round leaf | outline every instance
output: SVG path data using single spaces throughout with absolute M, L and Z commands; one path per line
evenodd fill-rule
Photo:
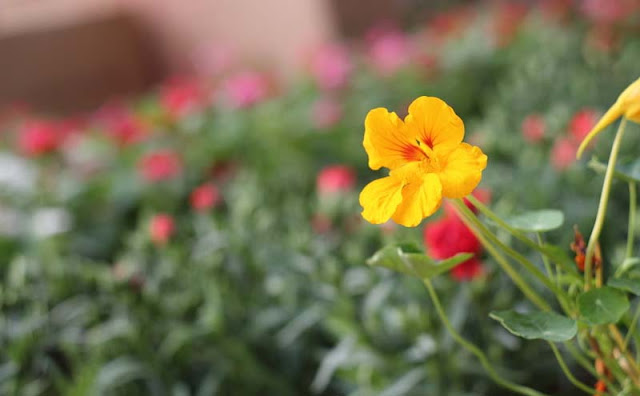
M 607 282 L 608 286 L 610 286 L 623 291 L 629 292 L 637 296 L 640 296 L 640 279 L 624 278 L 614 278 Z
M 510 217 L 506 221 L 510 226 L 521 231 L 530 232 L 542 232 L 552 230 L 560 227 L 564 221 L 564 216 L 561 211 L 552 209 L 545 209 L 543 210 L 531 211 L 518 215 Z
M 490 313 L 490 317 L 501 323 L 508 331 L 517 336 L 527 339 L 541 339 L 554 342 L 563 342 L 571 339 L 577 334 L 577 323 L 572 319 L 553 312 L 535 312 L 522 314 L 511 310 L 505 311 L 495 311 Z
M 613 323 L 617 322 L 629 308 L 629 303 L 625 294 L 611 287 L 604 287 L 591 290 L 580 295 L 578 299 L 578 305 L 582 321 L 590 325 L 597 325 Z

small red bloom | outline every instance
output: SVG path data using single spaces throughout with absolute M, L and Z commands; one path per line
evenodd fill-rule
M 172 216 L 165 214 L 157 214 L 151 218 L 149 231 L 151 240 L 158 245 L 163 245 L 167 243 L 175 230 L 175 224 Z
M 578 144 L 570 138 L 560 138 L 555 141 L 552 149 L 551 156 L 551 162 L 554 168 L 559 171 L 562 171 L 566 169 L 575 162 Z
M 414 51 L 413 45 L 408 35 L 399 31 L 388 31 L 381 34 L 375 34 L 370 44 L 369 53 L 370 59 L 375 69 L 382 75 L 390 75 L 405 67 L 411 63 Z
M 596 124 L 600 117 L 597 112 L 591 109 L 582 109 L 574 114 L 569 124 L 569 132 L 572 138 L 574 138 L 576 142 L 582 142 L 587 135 L 593 128 Z
M 217 187 L 210 183 L 205 183 L 192 191 L 190 198 L 191 205 L 195 210 L 200 211 L 205 211 L 211 208 L 216 206 L 221 201 L 220 193 Z
M 204 101 L 205 97 L 203 88 L 195 79 L 176 78 L 166 83 L 161 89 L 160 94 L 160 101 L 163 107 L 172 119 L 180 119 L 200 110 L 204 105 Z
M 179 157 L 175 152 L 168 150 L 160 150 L 146 155 L 139 161 L 139 170 L 143 178 L 148 181 L 155 182 L 174 178 L 181 172 L 181 162 Z
M 324 196 L 331 195 L 350 190 L 354 188 L 356 179 L 355 172 L 349 167 L 342 165 L 332 165 L 321 170 L 317 177 L 316 186 L 319 195 Z
M 526 141 L 532 143 L 537 143 L 541 141 L 544 137 L 546 129 L 546 124 L 544 119 L 541 115 L 537 114 L 531 114 L 524 119 L 521 127 L 523 136 Z
M 17 144 L 20 151 L 24 154 L 30 156 L 37 156 L 54 151 L 58 147 L 61 142 L 61 137 L 54 123 L 45 121 L 30 121 L 24 124 L 19 131 Z
M 469 281 L 474 279 L 480 276 L 484 273 L 484 268 L 481 261 L 477 257 L 473 257 L 461 263 L 456 266 L 451 270 L 451 274 L 453 278 L 459 281 Z
M 471 231 L 458 217 L 452 216 L 446 216 L 438 220 L 428 223 L 424 230 L 424 241 L 429 250 L 431 256 L 437 259 L 447 259 L 461 252 L 474 253 L 479 253 L 482 249 L 479 241 Z

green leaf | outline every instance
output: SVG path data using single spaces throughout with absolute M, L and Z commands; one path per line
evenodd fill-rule
M 511 333 L 517 336 L 527 339 L 541 339 L 554 342 L 563 342 L 571 339 L 577 334 L 577 323 L 572 319 L 553 312 L 534 312 L 523 314 L 510 310 L 504 311 L 494 311 L 490 313 L 490 317 L 496 320 Z
M 570 257 L 567 253 L 566 250 L 558 246 L 549 244 L 542 245 L 542 249 L 545 255 L 554 263 L 558 265 L 566 272 L 575 279 L 580 280 L 583 278 L 578 274 L 577 266 L 574 261 Z
M 640 279 L 636 278 L 611 278 L 607 283 L 607 285 L 620 290 L 624 291 L 629 292 L 637 296 L 640 296 Z
M 611 287 L 604 287 L 591 290 L 580 295 L 578 299 L 578 305 L 582 321 L 590 325 L 597 325 L 615 323 L 620 319 L 629 308 L 629 303 L 625 294 Z
M 428 256 L 422 253 L 416 253 L 412 244 L 408 246 L 409 251 L 405 250 L 407 245 L 390 245 L 380 250 L 367 260 L 367 264 L 373 266 L 381 266 L 392 270 L 423 279 L 431 278 L 449 270 L 459 264 L 474 256 L 472 253 L 461 253 L 442 261 L 437 262 Z
M 634 181 L 632 182 L 640 183 L 640 158 L 636 159 L 636 160 L 629 162 L 617 164 L 615 168 L 616 173 L 620 174 L 629 181 Z
M 530 232 L 543 232 L 552 230 L 560 227 L 564 221 L 564 215 L 561 211 L 553 209 L 542 209 L 544 210 L 531 211 L 505 219 L 510 226 L 521 231 Z

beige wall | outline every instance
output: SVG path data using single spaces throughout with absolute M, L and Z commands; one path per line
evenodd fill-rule
M 14 34 L 27 30 L 43 30 L 48 28 L 102 17 L 107 14 L 124 10 L 138 17 L 156 40 L 161 52 L 166 55 L 171 67 L 180 70 L 190 66 L 193 52 L 200 47 L 212 46 L 219 43 L 234 50 L 241 56 L 273 64 L 283 74 L 289 74 L 299 62 L 304 50 L 331 37 L 334 31 L 330 16 L 328 0 L 30 0 L 1 0 L 0 5 L 0 35 Z

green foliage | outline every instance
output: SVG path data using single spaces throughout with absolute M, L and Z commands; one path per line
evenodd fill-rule
M 510 217 L 506 219 L 507 224 L 516 229 L 521 231 L 532 232 L 546 232 L 561 227 L 564 221 L 564 215 L 560 210 L 546 209 L 542 210 L 531 211 Z
M 534 312 L 522 314 L 515 311 L 510 310 L 508 311 L 497 311 L 491 312 L 490 317 L 501 323 L 508 331 L 517 336 L 527 339 L 541 339 L 553 342 L 561 342 L 571 340 L 577 333 L 577 323 L 571 319 L 553 312 Z
M 580 313 L 580 319 L 590 325 L 597 325 L 615 323 L 629 310 L 630 306 L 627 297 L 619 291 L 611 287 L 604 287 L 590 290 L 580 295 L 578 299 L 578 305 Z

